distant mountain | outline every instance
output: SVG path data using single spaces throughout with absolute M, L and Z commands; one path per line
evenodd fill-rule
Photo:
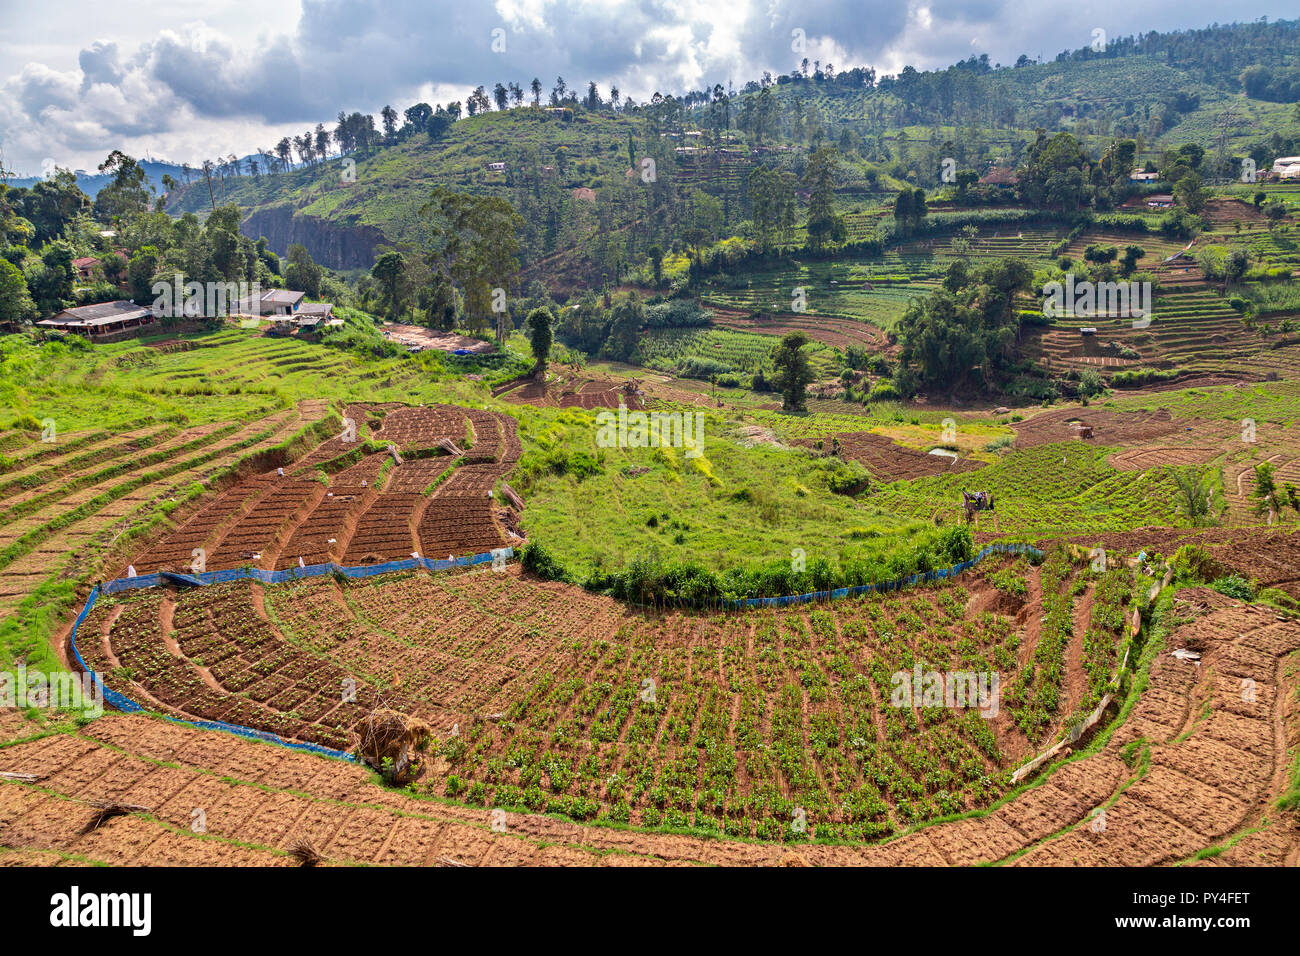
M 184 171 L 181 165 L 163 161 L 141 160 L 140 165 L 144 170 L 150 183 L 159 194 L 165 192 L 162 180 L 163 175 L 170 175 L 179 182 L 184 182 Z M 98 192 L 111 181 L 111 175 L 77 169 L 76 175 L 79 188 L 93 199 Z M 6 180 L 11 187 L 29 187 L 40 181 L 44 177 L 22 177 Z M 198 171 L 191 167 L 191 176 L 196 175 Z M 242 157 L 239 162 L 243 164 L 248 157 Z

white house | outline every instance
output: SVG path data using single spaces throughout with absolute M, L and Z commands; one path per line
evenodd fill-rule
M 260 296 L 255 296 L 242 300 L 239 305 L 240 312 L 244 314 L 264 316 L 289 315 L 297 311 L 304 296 L 304 292 L 282 289 L 263 291 Z

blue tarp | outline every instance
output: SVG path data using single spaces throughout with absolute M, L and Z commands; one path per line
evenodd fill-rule
M 83 671 L 91 675 L 107 704 L 128 714 L 145 710 L 141 705 L 125 695 L 106 687 L 98 673 L 88 667 L 78 651 L 77 638 L 79 628 L 95 605 L 101 593 L 115 593 L 126 590 L 159 586 L 165 581 L 197 586 L 248 579 L 269 583 L 280 583 L 339 572 L 350 578 L 365 578 L 388 572 L 420 568 L 437 571 L 483 564 L 502 554 L 507 560 L 514 555 L 511 548 L 452 560 L 408 559 L 373 565 L 350 567 L 329 563 L 296 568 L 285 571 L 269 571 L 253 568 L 243 568 L 192 574 L 182 574 L 164 571 L 114 580 L 93 588 L 72 629 L 71 646 L 76 661 Z M 289 740 L 269 732 L 218 721 L 191 721 L 163 715 L 165 719 L 178 724 L 204 729 L 222 731 L 295 749 L 353 761 L 355 757 L 349 753 L 313 744 Z
M 985 546 L 974 558 L 945 569 L 938 569 L 893 580 L 826 591 L 818 591 L 786 596 L 750 598 L 717 602 L 712 605 L 728 609 L 746 609 L 760 607 L 778 607 L 854 597 L 877 591 L 889 591 L 922 583 L 929 583 L 961 574 L 983 561 L 989 554 L 998 553 L 1027 554 L 1040 561 L 1044 556 L 1043 552 L 1031 545 L 998 543 Z
M 165 577 L 202 585 L 248 579 L 269 583 L 280 583 L 338 572 L 350 578 L 366 578 L 385 573 L 420 568 L 433 571 L 476 565 L 492 561 L 495 555 L 490 552 L 451 560 L 431 560 L 423 557 L 363 566 L 347 567 L 329 563 L 278 571 L 244 568 L 188 575 L 161 572 L 114 580 L 94 588 L 72 627 L 71 645 L 76 661 L 85 672 L 90 673 L 103 694 L 105 702 L 119 710 L 130 713 L 144 710 L 141 705 L 104 685 L 100 676 L 86 665 L 77 648 L 78 629 L 95 604 L 100 593 L 115 593 L 123 590 L 159 586 Z M 974 558 L 945 569 L 939 569 L 885 582 L 788 596 L 753 598 L 724 602 L 722 606 L 731 609 L 775 607 L 860 596 L 875 591 L 888 591 L 958 575 L 978 564 L 992 553 L 1028 554 L 1038 560 L 1044 557 L 1043 552 L 1027 544 L 991 544 L 982 549 Z M 172 722 L 203 729 L 219 730 L 292 748 L 349 760 L 356 760 L 351 754 L 312 744 L 290 741 L 268 732 L 217 721 L 193 721 L 167 717 Z M 513 549 L 505 548 L 505 558 L 513 557 Z
M 205 586 L 207 582 L 202 580 L 197 577 L 190 575 L 167 571 L 158 572 L 162 579 L 170 583 L 186 586 Z
M 159 572 L 112 580 L 102 586 L 103 593 L 115 593 L 123 590 L 160 586 L 165 575 L 168 579 L 181 579 L 193 585 L 206 585 L 248 579 L 268 584 L 280 583 L 338 573 L 350 578 L 365 578 L 396 571 L 423 569 L 433 572 L 482 564 L 494 560 L 494 551 L 447 560 L 436 560 L 420 557 L 360 566 L 344 566 L 332 563 L 318 564 L 277 571 L 248 567 L 184 575 L 168 572 Z M 507 560 L 514 556 L 513 549 L 505 548 L 499 551 Z

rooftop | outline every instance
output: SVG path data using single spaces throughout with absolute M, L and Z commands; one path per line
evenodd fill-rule
M 50 327 L 79 326 L 101 326 L 152 315 L 152 309 L 138 305 L 128 300 L 119 300 L 65 309 L 48 319 L 35 324 Z
M 284 289 L 274 289 L 262 292 L 260 296 L 246 298 L 239 303 L 240 310 L 248 313 L 261 314 L 267 309 L 285 306 L 293 308 L 304 298 L 304 292 Z

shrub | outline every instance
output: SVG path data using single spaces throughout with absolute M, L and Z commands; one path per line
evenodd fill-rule
M 1154 382 L 1168 381 L 1176 378 L 1182 373 L 1180 369 L 1159 370 L 1152 368 L 1142 368 L 1140 369 L 1119 371 L 1111 379 L 1111 385 L 1117 388 L 1136 388 Z
M 1248 581 L 1238 575 L 1233 574 L 1215 580 L 1211 586 L 1219 592 L 1242 601 L 1252 601 L 1254 597 L 1254 590 Z
M 1173 567 L 1178 574 L 1196 582 L 1210 582 L 1222 576 L 1224 569 L 1201 545 L 1187 544 L 1179 548 L 1172 558 Z
M 568 581 L 568 576 L 566 570 L 540 543 L 530 541 L 524 547 L 521 552 L 520 558 L 523 569 L 546 580 Z

